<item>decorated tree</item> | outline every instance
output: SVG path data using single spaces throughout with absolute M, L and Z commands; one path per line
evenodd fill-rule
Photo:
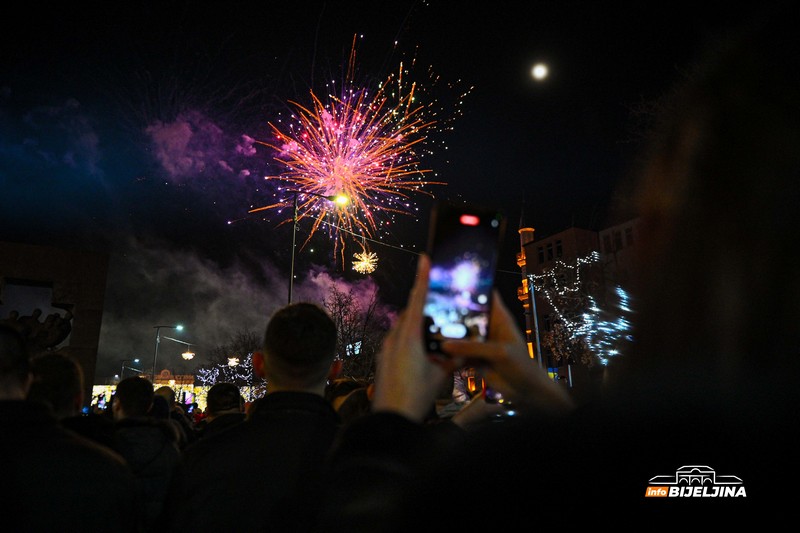
M 244 392 L 247 400 L 251 401 L 265 394 L 267 387 L 266 381 L 254 375 L 252 359 L 253 353 L 261 348 L 262 341 L 260 335 L 248 330 L 241 330 L 232 335 L 226 344 L 213 348 L 209 355 L 210 363 L 197 368 L 196 378 L 204 386 L 209 387 L 220 382 L 226 382 L 235 384 Z
M 609 358 L 617 354 L 623 344 L 630 341 L 630 323 L 627 318 L 631 311 L 627 293 L 620 286 L 612 285 L 613 290 L 609 291 L 599 253 L 595 252 L 579 259 L 573 264 L 557 261 L 555 266 L 539 275 L 530 276 L 536 293 L 544 298 L 552 311 L 549 329 L 541 335 L 542 345 L 549 353 L 554 362 L 581 363 L 591 367 L 596 364 L 606 365 Z
M 582 337 L 575 335 L 573 331 L 566 326 L 563 322 L 559 321 L 554 323 L 549 331 L 545 331 L 541 336 L 541 342 L 543 347 L 548 350 L 554 363 L 563 363 L 573 364 L 577 361 L 587 365 L 594 364 L 593 355 L 589 349 L 587 344 Z

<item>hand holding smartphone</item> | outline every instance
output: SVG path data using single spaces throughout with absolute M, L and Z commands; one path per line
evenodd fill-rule
M 506 216 L 501 210 L 486 205 L 462 204 L 439 202 L 433 206 L 428 246 L 428 252 L 431 262 L 429 285 L 424 308 L 424 332 L 427 351 L 442 354 L 441 342 L 450 339 L 485 341 L 488 336 L 492 296 L 499 250 L 505 230 Z M 485 391 L 487 401 L 500 401 L 488 387 Z
M 485 206 L 439 202 L 433 208 L 428 246 L 428 252 L 431 262 L 428 291 L 424 308 L 426 344 L 429 351 L 441 353 L 440 342 L 447 339 L 485 340 L 488 335 L 491 295 L 494 285 L 498 251 L 505 228 L 505 216 L 500 210 Z

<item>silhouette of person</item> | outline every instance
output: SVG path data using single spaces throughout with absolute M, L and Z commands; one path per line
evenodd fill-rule
M 114 420 L 114 447 L 127 461 L 135 475 L 143 506 L 142 512 L 145 531 L 159 531 L 163 529 L 170 513 L 170 509 L 165 508 L 173 478 L 181 465 L 182 459 L 175 431 L 168 421 L 151 416 L 150 411 L 155 397 L 152 382 L 148 379 L 137 376 L 132 376 L 121 381 L 117 386 L 111 408 Z
M 336 360 L 337 332 L 334 322 L 325 310 L 316 304 L 300 302 L 281 307 L 268 320 L 262 350 L 253 354 L 253 371 L 268 382 L 268 392 L 250 405 L 246 420 L 214 435 L 202 438 L 184 450 L 185 474 L 173 494 L 179 495 L 192 494 L 189 498 L 181 497 L 176 504 L 179 509 L 174 518 L 173 526 L 198 531 L 257 531 L 266 528 L 277 531 L 304 530 L 314 515 L 309 511 L 317 496 L 317 488 L 325 459 L 340 426 L 340 418 L 324 396 L 328 380 L 335 378 L 340 366 Z
M 0 470 L 4 474 L 0 493 L 0 513 L 8 520 L 13 520 L 16 528 L 28 531 L 115 531 L 140 532 L 139 507 L 133 476 L 125 460 L 111 449 L 62 427 L 47 404 L 26 399 L 33 379 L 26 340 L 17 329 L 0 323 L 0 424 L 3 428 L 0 444 Z

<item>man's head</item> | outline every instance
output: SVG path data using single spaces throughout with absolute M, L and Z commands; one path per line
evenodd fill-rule
M 48 404 L 52 409 L 57 418 L 61 419 L 79 414 L 84 398 L 84 378 L 82 369 L 79 363 L 66 353 L 55 351 L 48 351 L 35 356 L 31 361 L 33 380 L 28 395 L 28 399 Z
M 268 323 L 265 334 L 263 353 L 254 353 L 253 358 L 254 369 L 257 375 L 267 379 L 270 391 L 281 390 L 300 390 L 313 391 L 323 395 L 327 380 L 336 373 L 332 366 L 336 355 L 337 331 L 334 322 L 325 310 L 319 306 L 311 303 L 297 303 L 287 305 L 275 312 Z
M 339 406 L 351 392 L 361 388 L 367 386 L 368 382 L 350 377 L 340 377 L 342 378 L 331 379 L 327 384 L 325 391 L 325 397 L 332 405 L 337 410 Z
M 207 406 L 206 413 L 210 420 L 222 414 L 231 413 L 240 413 L 244 411 L 244 404 L 238 387 L 231 383 L 220 382 L 212 386 L 209 390 L 207 396 Z
M 0 324 L 0 399 L 13 399 L 20 400 L 25 399 L 32 379 L 30 368 L 29 354 L 24 337 L 19 330 L 4 324 Z
M 147 416 L 153 403 L 154 393 L 152 384 L 148 379 L 135 376 L 121 380 L 117 386 L 112 407 L 115 420 L 133 417 L 143 417 Z
M 172 408 L 176 401 L 176 394 L 174 390 L 170 387 L 165 385 L 165 386 L 158 387 L 155 391 L 155 394 L 164 397 Z

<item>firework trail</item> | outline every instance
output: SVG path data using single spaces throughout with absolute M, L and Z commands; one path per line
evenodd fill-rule
M 417 194 L 433 196 L 424 186 L 446 184 L 423 179 L 432 170 L 422 168 L 420 161 L 429 134 L 442 124 L 430 117 L 436 115 L 435 101 L 425 104 L 418 103 L 417 98 L 421 88 L 417 83 L 404 84 L 407 73 L 403 64 L 372 92 L 369 88 L 357 87 L 353 81 L 356 49 L 354 39 L 343 89 L 336 95 L 330 94 L 325 102 L 311 90 L 311 106 L 306 106 L 294 101 L 289 102 L 294 110 L 289 124 L 282 127 L 269 122 L 274 142 L 258 142 L 276 151 L 275 160 L 283 169 L 282 173 L 264 179 L 279 181 L 274 203 L 251 209 L 249 213 L 287 208 L 290 216 L 280 223 L 292 223 L 296 198 L 298 222 L 308 217 L 314 221 L 304 245 L 321 226 L 330 232 L 337 251 L 343 252 L 347 234 L 374 237 L 387 230 L 397 214 L 414 216 L 417 210 L 412 198 Z M 345 195 L 350 201 L 344 206 L 332 202 L 330 198 L 337 195 Z

